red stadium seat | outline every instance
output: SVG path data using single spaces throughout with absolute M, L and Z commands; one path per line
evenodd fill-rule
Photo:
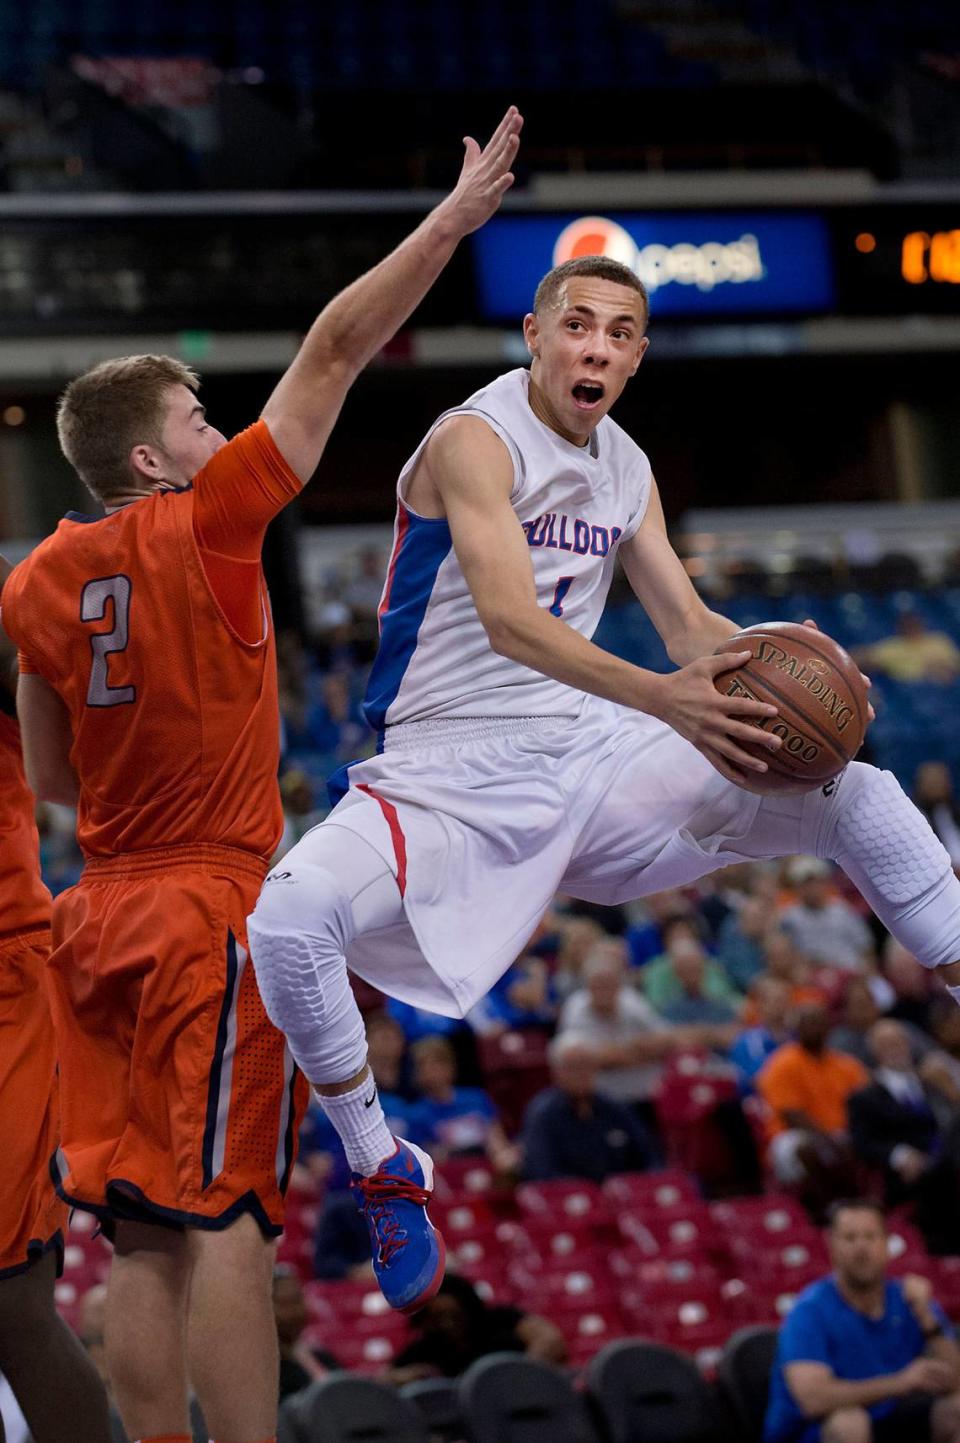
M 644 1211 L 670 1213 L 685 1212 L 690 1205 L 698 1206 L 702 1200 L 693 1176 L 676 1169 L 663 1169 L 648 1173 L 625 1173 L 612 1176 L 602 1184 L 602 1191 L 612 1210 L 627 1208 L 636 1212 Z
M 430 1215 L 448 1240 L 454 1242 L 458 1236 L 471 1236 L 484 1232 L 488 1232 L 496 1225 L 493 1211 L 485 1199 L 464 1192 L 443 1197 L 435 1196 L 430 1206 Z
M 573 1223 L 589 1220 L 594 1222 L 607 1216 L 607 1201 L 598 1185 L 588 1180 L 558 1179 L 549 1181 L 523 1184 L 516 1189 L 516 1199 L 521 1215 Z
M 602 1303 L 591 1303 L 569 1309 L 557 1306 L 550 1316 L 563 1333 L 569 1350 L 568 1365 L 578 1369 L 588 1362 L 600 1349 L 628 1332 L 623 1316 L 615 1300 L 611 1299 Z
M 313 1281 L 305 1286 L 307 1305 L 312 1317 L 319 1318 L 331 1317 L 347 1330 L 355 1320 L 394 1318 L 400 1316 L 391 1309 L 373 1279 L 369 1281 Z
M 716 1230 L 705 1208 L 701 1205 L 700 1211 L 681 1216 L 653 1215 L 647 1212 L 623 1211 L 618 1218 L 618 1228 L 623 1238 L 632 1243 L 649 1259 L 686 1257 L 706 1262 L 710 1261 L 718 1248 Z
M 621 1287 L 630 1284 L 642 1289 L 649 1287 L 654 1290 L 671 1285 L 699 1288 L 719 1285 L 721 1275 L 711 1261 L 686 1257 L 672 1258 L 663 1257 L 652 1260 L 633 1244 L 608 1252 L 608 1264 L 611 1275 Z
M 450 1158 L 436 1165 L 435 1178 L 435 1193 L 438 1198 L 463 1195 L 470 1195 L 487 1199 L 494 1190 L 495 1182 L 492 1167 L 482 1158 Z
M 519 1131 L 527 1103 L 550 1083 L 547 1055 L 548 1040 L 545 1033 L 535 1030 L 522 1029 L 508 1031 L 495 1036 L 481 1036 L 477 1040 L 479 1062 L 487 1088 L 499 1110 L 506 1130 L 512 1134 Z

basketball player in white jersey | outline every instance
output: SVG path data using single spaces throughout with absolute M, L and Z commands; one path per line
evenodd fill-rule
M 960 887 L 944 849 L 891 775 L 854 761 L 837 781 L 808 794 L 762 796 L 748 789 L 767 766 L 743 749 L 744 740 L 778 741 L 750 724 L 775 708 L 719 697 L 711 681 L 732 659 L 711 654 L 737 627 L 705 606 L 672 549 L 647 457 L 607 414 L 644 356 L 648 298 L 633 272 L 617 263 L 593 256 L 568 262 L 544 278 L 523 328 L 533 365 L 503 375 L 437 421 L 400 475 L 395 542 L 380 610 L 381 642 L 367 692 L 366 715 L 381 737 L 378 756 L 346 769 L 346 793 L 325 822 L 305 836 L 268 878 L 250 923 L 250 944 L 264 1001 L 344 1141 L 371 1227 L 377 1273 L 388 1300 L 411 1311 L 438 1285 L 443 1247 L 425 1214 L 433 1175 L 429 1158 L 388 1133 L 366 1064 L 363 1025 L 347 983 L 347 967 L 394 997 L 453 1017 L 466 1013 L 519 954 L 556 891 L 608 905 L 684 884 L 737 861 L 808 852 L 840 863 L 888 929 L 927 967 L 940 968 L 960 999 Z M 660 676 L 622 661 L 591 644 L 617 558 L 680 670 Z M 413 1180 L 391 1193 L 398 1172 Z

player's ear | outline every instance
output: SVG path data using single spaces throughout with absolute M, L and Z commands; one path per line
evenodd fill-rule
M 529 313 L 524 317 L 523 326 L 523 334 L 529 353 L 535 358 L 539 356 L 539 320 L 535 313 Z
M 638 343 L 636 358 L 630 373 L 631 376 L 635 375 L 640 365 L 649 344 L 649 338 L 645 336 Z
M 160 457 L 154 448 L 146 444 L 139 444 L 132 448 L 128 459 L 135 477 L 155 483 L 164 479 Z

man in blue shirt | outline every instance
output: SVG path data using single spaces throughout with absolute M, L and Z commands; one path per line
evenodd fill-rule
M 853 1201 L 834 1205 L 829 1236 L 833 1274 L 803 1290 L 782 1328 L 773 1372 L 764 1433 L 765 1443 L 921 1443 L 955 1443 L 960 1437 L 960 1354 L 950 1325 L 932 1297 L 928 1280 L 918 1276 L 887 1280 L 887 1235 L 883 1211 L 872 1203 Z

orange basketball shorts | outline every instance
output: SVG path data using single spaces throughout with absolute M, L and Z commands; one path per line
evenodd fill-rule
M 246 948 L 245 919 L 255 903 L 265 870 L 257 859 L 236 849 L 210 845 L 130 853 L 88 863 L 81 881 L 54 901 L 50 995 L 60 1059 L 61 1143 L 52 1169 L 62 1198 L 99 1216 L 108 1229 L 117 1218 L 217 1229 L 250 1212 L 268 1236 L 283 1230 L 283 1202 L 308 1091 L 282 1037 L 266 1016 Z
M 62 1255 L 67 1209 L 54 1192 L 49 1163 L 57 1143 L 56 1067 L 54 1034 L 47 997 L 45 970 L 50 949 L 50 934 L 44 929 L 0 941 L 0 1175 L 0 1278 L 22 1271 L 39 1255 L 53 1247 Z

